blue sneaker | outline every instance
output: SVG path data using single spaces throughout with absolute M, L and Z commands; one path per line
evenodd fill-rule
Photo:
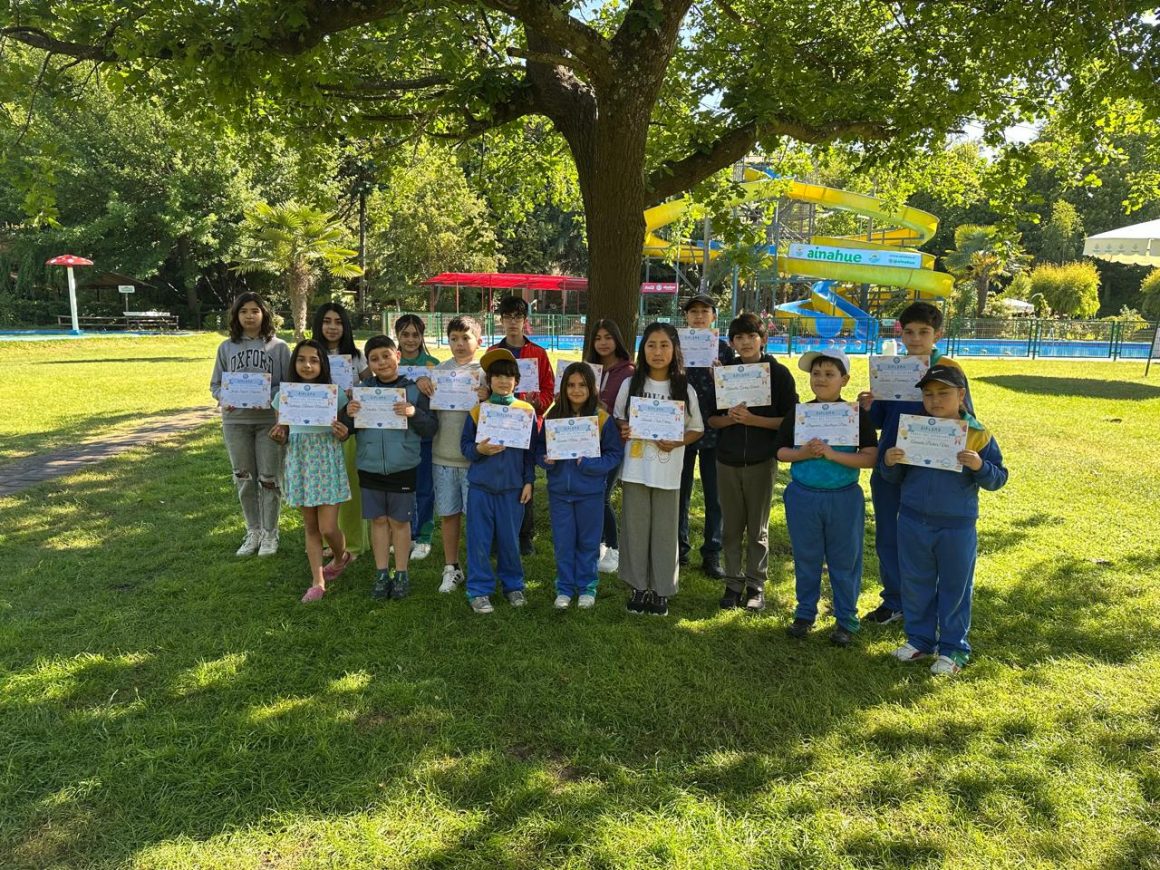
M 383 600 L 392 596 L 392 592 L 394 585 L 394 577 L 389 570 L 380 570 L 377 575 L 372 591 L 372 598 L 379 600 Z
M 400 600 L 408 596 L 410 591 L 410 586 L 408 572 L 404 571 L 400 571 L 395 574 L 388 595 L 393 600 Z

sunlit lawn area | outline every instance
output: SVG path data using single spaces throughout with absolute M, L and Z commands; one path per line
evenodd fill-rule
M 1005 490 L 984 494 L 972 640 L 978 656 L 958 678 L 941 679 L 888 657 L 903 636 L 896 626 L 865 632 L 848 651 L 829 647 L 824 629 L 802 644 L 786 637 L 792 603 L 792 569 L 779 488 L 771 525 L 770 609 L 758 619 L 716 610 L 719 587 L 688 568 L 668 620 L 629 617 L 616 579 L 605 577 L 593 613 L 551 611 L 553 560 L 542 487 L 537 555 L 527 561 L 530 606 L 475 617 L 462 597 L 438 595 L 438 552 L 415 568 L 416 593 L 403 603 L 372 603 L 370 559 L 359 561 L 319 605 L 297 603 L 308 581 L 298 516 L 284 514 L 282 552 L 268 560 L 233 558 L 243 531 L 220 436 L 213 424 L 161 447 L 134 451 L 88 472 L 0 501 L 4 562 L 0 582 L 0 867 L 1055 867 L 1160 868 L 1160 370 L 1145 381 L 1141 364 L 965 360 L 977 407 L 1002 444 L 1012 478 Z M 204 405 L 216 335 L 180 338 L 0 345 L 9 376 L 0 387 L 0 462 L 130 423 L 136 417 Z M 870 527 L 862 610 L 878 598 Z M 865 361 L 857 360 L 850 398 L 867 380 Z

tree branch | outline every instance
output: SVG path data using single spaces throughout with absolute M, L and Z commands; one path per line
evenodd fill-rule
M 890 130 L 884 125 L 866 121 L 835 122 L 823 125 L 812 125 L 786 118 L 779 118 L 761 123 L 753 121 L 726 131 L 714 142 L 701 146 L 684 158 L 663 163 L 649 175 L 648 182 L 650 204 L 655 204 L 669 197 L 683 192 L 718 170 L 743 159 L 755 145 L 759 137 L 775 135 L 789 136 L 802 142 L 821 143 L 839 139 L 858 138 L 865 140 L 881 140 L 890 137 Z
M 557 53 L 534 51 L 523 49 L 510 45 L 506 50 L 507 56 L 525 59 L 531 62 L 564 67 L 570 69 L 580 68 L 587 70 L 580 59 Z
M 530 85 L 522 83 L 520 87 L 506 99 L 493 105 L 487 116 L 477 116 L 462 110 L 463 125 L 459 128 L 440 131 L 424 129 L 424 133 L 435 138 L 460 141 L 471 139 L 491 130 L 538 111 Z M 385 113 L 363 114 L 359 116 L 361 120 L 392 123 L 414 123 L 425 127 L 437 118 L 438 113 L 411 112 L 407 113 Z
M 572 16 L 549 0 L 481 0 L 482 5 L 504 12 L 524 24 L 526 29 L 536 31 L 569 52 L 595 74 L 611 73 L 613 60 L 609 43 L 598 31 Z
M 7 36 L 26 45 L 43 50 L 51 54 L 58 54 L 76 58 L 80 60 L 91 60 L 103 62 L 117 61 L 116 55 L 108 53 L 104 47 L 58 40 L 39 28 L 18 26 L 0 28 L 0 36 Z

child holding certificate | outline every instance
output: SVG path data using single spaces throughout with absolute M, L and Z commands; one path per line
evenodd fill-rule
M 597 569 L 603 520 L 605 481 L 610 471 L 618 468 L 623 455 L 623 444 L 614 419 L 599 405 L 596 382 L 591 368 L 585 361 L 569 364 L 562 374 L 560 395 L 544 417 L 545 432 L 537 450 L 537 462 L 547 470 L 549 505 L 557 570 L 555 608 L 568 609 L 574 596 L 578 596 L 578 607 L 584 609 L 594 607 L 598 577 Z M 576 424 L 570 428 L 579 428 L 582 421 L 591 424 L 587 432 L 598 441 L 594 456 L 586 455 L 577 459 L 553 457 L 554 435 L 565 421 Z M 581 447 L 592 447 L 588 444 L 576 444 Z M 592 453 L 590 449 L 576 452 Z
M 340 303 L 328 302 L 319 306 L 314 313 L 312 328 L 312 338 L 324 346 L 331 357 L 342 357 L 348 360 L 355 385 L 368 375 L 368 371 L 364 355 L 356 346 L 348 312 Z M 368 545 L 366 526 L 361 513 L 361 494 L 358 484 L 355 452 L 356 442 L 349 439 L 344 443 L 344 456 L 352 497 L 339 507 L 339 525 L 345 535 L 347 549 L 356 555 L 363 553 Z
M 1007 482 L 1008 476 L 998 444 L 988 431 L 966 410 L 967 380 L 958 366 L 934 365 L 917 384 L 922 390 L 924 408 L 929 417 L 965 421 L 968 428 L 966 448 L 956 455 L 961 471 L 905 464 L 905 450 L 893 445 L 884 451 L 883 472 L 889 482 L 900 488 L 901 500 L 898 521 L 898 549 L 902 586 L 902 603 L 907 642 L 892 653 L 903 662 L 915 662 L 937 654 L 930 671 L 936 674 L 957 674 L 966 663 L 972 650 L 966 638 L 970 624 L 974 569 L 977 552 L 978 489 L 997 490 Z
M 275 392 L 289 371 L 290 352 L 287 343 L 276 337 L 273 315 L 269 305 L 257 293 L 245 292 L 236 297 L 230 311 L 229 336 L 217 349 L 210 387 L 213 396 L 221 406 L 224 438 L 247 529 L 245 537 L 237 552 L 237 556 L 270 556 L 277 552 L 279 540 L 278 525 L 281 498 L 280 485 L 283 457 L 283 449 L 268 437 L 269 428 L 277 421 L 268 394 L 262 406 L 234 406 L 227 391 L 223 392 L 223 374 L 239 372 L 265 373 L 270 375 L 270 388 Z
M 899 489 L 882 473 L 881 461 L 886 448 L 894 445 L 900 414 L 924 414 L 921 400 L 903 401 L 875 399 L 872 392 L 864 392 L 857 397 L 862 407 L 868 411 L 875 428 L 879 429 L 879 464 L 871 474 L 870 482 L 875 518 L 875 543 L 882 586 L 882 604 L 862 618 L 867 623 L 883 625 L 899 621 L 903 616 L 902 611 L 897 528 L 900 499 Z M 902 328 L 901 336 L 909 356 L 929 357 L 930 366 L 939 363 L 958 368 L 958 363 L 942 354 L 934 344 L 943 336 L 943 313 L 931 303 L 918 301 L 906 307 L 897 318 Z M 969 390 L 965 398 L 966 409 L 974 413 Z
M 403 599 L 410 591 L 409 575 L 410 539 L 422 438 L 434 435 L 438 424 L 426 398 L 415 383 L 399 374 L 399 350 L 389 336 L 379 335 L 371 338 L 364 344 L 371 374 L 359 387 L 393 391 L 399 397 L 393 406 L 394 415 L 405 418 L 405 426 L 364 427 L 353 421 L 361 414 L 370 412 L 355 398 L 348 406 L 348 417 L 356 438 L 358 478 L 362 494 L 362 514 L 371 524 L 371 540 L 376 566 L 376 578 L 371 595 L 377 599 Z M 394 547 L 395 572 L 390 571 L 390 549 Z
M 461 436 L 461 451 L 470 463 L 468 471 L 468 511 L 473 515 L 467 529 L 467 595 L 474 613 L 487 614 L 494 612 L 490 599 L 498 575 L 505 597 L 514 608 L 525 605 L 524 574 L 520 558 L 519 532 L 524 508 L 531 498 L 535 469 L 535 444 L 531 442 L 528 449 L 494 443 L 486 436 L 477 443 L 477 431 L 482 425 L 481 406 L 475 406 L 467 416 Z M 515 356 L 505 348 L 492 348 L 482 358 L 480 363 L 488 382 L 490 404 L 509 407 L 525 413 L 535 441 L 535 407 L 514 395 L 521 376 Z M 493 573 L 490 557 L 493 544 L 497 555 L 496 569 Z
M 301 509 L 305 531 L 306 552 L 312 576 L 311 585 L 301 599 L 303 603 L 316 602 L 324 596 L 327 582 L 338 578 L 354 557 L 346 548 L 345 537 L 338 524 L 339 505 L 351 497 L 341 443 L 348 437 L 348 428 L 336 419 L 319 425 L 309 424 L 273 425 L 269 435 L 274 441 L 287 444 L 283 490 L 286 503 Z M 331 377 L 328 355 L 324 346 L 315 340 L 304 340 L 296 346 L 291 357 L 289 383 L 331 384 Z M 323 539 L 329 544 L 334 556 L 329 564 L 323 565 Z M 337 390 L 338 408 L 342 408 L 348 401 L 344 390 Z M 280 395 L 274 399 L 275 408 L 280 405 Z
M 632 378 L 621 386 L 614 410 L 623 439 L 628 441 L 622 469 L 622 540 L 619 574 L 633 590 L 625 608 L 632 614 L 668 615 L 668 599 L 678 591 L 678 530 L 681 478 L 685 448 L 702 436 L 704 426 L 695 390 L 688 384 L 676 330 L 670 324 L 655 322 L 647 326 L 642 337 Z M 680 413 L 674 431 L 657 435 L 669 410 Z
M 434 502 L 432 445 L 434 440 L 428 436 L 421 441 L 421 459 L 418 469 L 415 513 L 412 524 L 412 543 L 411 560 L 418 561 L 429 556 L 434 525 Z M 417 314 L 404 314 L 395 321 L 394 328 L 401 355 L 400 364 L 406 366 L 432 368 L 439 364 L 439 360 L 428 352 L 425 343 L 425 324 Z
M 849 359 L 841 350 L 829 349 L 802 354 L 798 367 L 809 373 L 814 400 L 788 413 L 779 432 L 777 458 L 791 463 L 791 480 L 783 496 L 794 561 L 796 609 L 788 634 L 797 639 L 805 638 L 815 623 L 820 596 L 823 561 L 828 568 L 833 595 L 834 626 L 829 641 L 838 646 L 847 647 L 860 626 L 856 608 L 861 586 L 865 522 L 863 490 L 859 484 L 859 470 L 873 467 L 877 459 L 876 434 L 867 412 L 842 400 L 841 391 L 849 382 Z M 840 412 L 813 420 L 811 410 Z
M 787 414 L 791 415 L 798 400 L 794 379 L 789 370 L 766 352 L 767 325 L 753 313 L 745 313 L 734 319 L 729 326 L 729 340 L 742 366 L 767 365 L 770 377 L 761 399 L 714 411 L 706 422 L 718 433 L 716 457 L 720 499 L 723 516 L 723 546 L 725 565 L 725 592 L 719 603 L 722 610 L 743 607 L 754 614 L 765 608 L 764 590 L 768 560 L 768 524 L 777 466 L 776 445 L 778 430 Z M 742 538 L 747 537 L 745 569 L 742 573 Z

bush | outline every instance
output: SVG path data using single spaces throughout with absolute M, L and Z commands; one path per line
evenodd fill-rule
M 1147 316 L 1153 319 L 1160 319 L 1160 267 L 1149 272 L 1142 281 L 1140 289 L 1141 295 L 1141 310 Z
M 1059 314 L 1080 318 L 1094 317 L 1099 308 L 1099 273 L 1091 261 L 1078 261 L 1057 266 L 1049 264 L 1042 265 L 1033 270 L 1030 277 L 1032 295 L 1040 294 L 1053 311 Z

